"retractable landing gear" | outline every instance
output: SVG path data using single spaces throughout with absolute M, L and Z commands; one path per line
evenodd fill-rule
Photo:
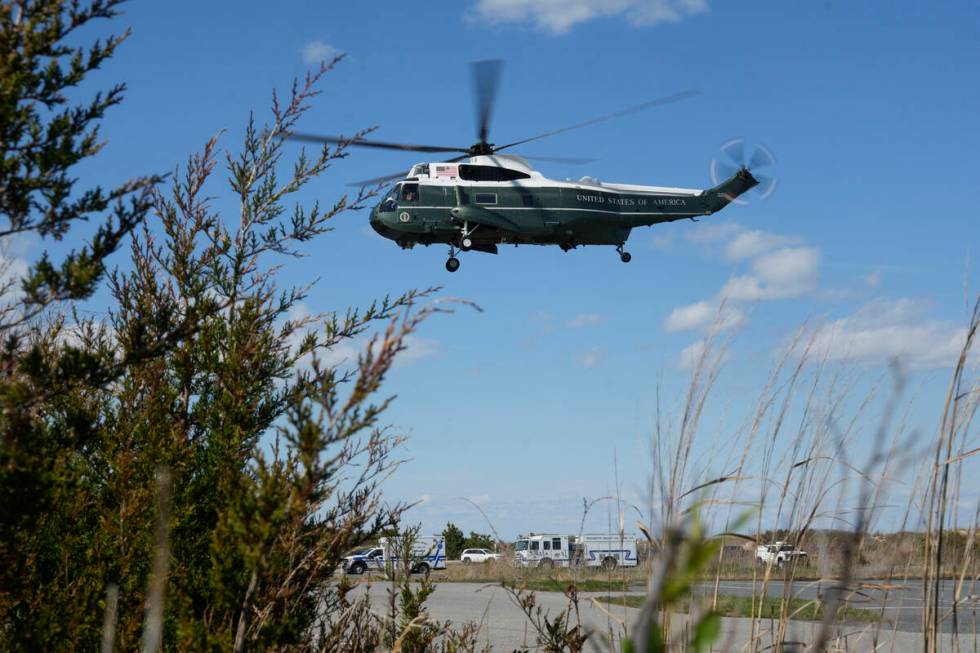
M 458 258 L 456 258 L 456 250 L 454 246 L 450 245 L 449 250 L 449 257 L 445 265 L 447 272 L 456 272 L 460 266 L 460 262 Z
M 473 242 L 471 238 L 472 234 L 476 231 L 479 225 L 475 226 L 473 229 L 469 229 L 467 221 L 464 221 L 462 226 L 459 244 L 462 251 L 470 251 L 473 245 Z
M 625 243 L 617 246 L 616 250 L 619 254 L 620 258 L 623 263 L 627 263 L 631 261 L 631 256 L 629 252 L 624 251 L 624 247 Z

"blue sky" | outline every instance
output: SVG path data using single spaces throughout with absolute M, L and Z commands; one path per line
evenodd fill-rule
M 249 112 L 267 116 L 270 94 L 336 50 L 348 53 L 301 124 L 301 130 L 335 135 L 377 125 L 376 138 L 464 146 L 475 141 L 468 61 L 495 57 L 506 60 L 490 141 L 507 142 L 685 89 L 701 91 L 692 99 L 535 143 L 525 153 L 596 158 L 587 166 L 540 164 L 544 175 L 690 187 L 710 186 L 709 163 L 728 138 L 764 143 L 777 157 L 775 194 L 702 220 L 635 230 L 628 244 L 634 261 L 623 266 L 611 249 L 503 248 L 500 255 L 466 254 L 459 274 L 446 274 L 442 246 L 403 251 L 366 228 L 367 213 L 350 213 L 283 274 L 285 283 L 323 278 L 306 302 L 311 311 L 326 311 L 412 288 L 442 285 L 444 294 L 472 300 L 485 309 L 435 317 L 425 325 L 390 381 L 398 398 L 388 418 L 411 435 L 403 453 L 410 459 L 387 485 L 388 497 L 423 501 L 410 516 L 432 531 L 451 519 L 466 530 L 487 530 L 480 515 L 461 496 L 481 504 L 505 538 L 526 530 L 575 530 L 583 498 L 611 494 L 618 478 L 623 494 L 637 502 L 651 472 L 648 453 L 658 383 L 667 409 L 676 410 L 690 376 L 689 364 L 724 297 L 733 342 L 697 448 L 704 475 L 725 471 L 713 456 L 725 447 L 763 385 L 771 361 L 803 322 L 826 326 L 819 342 L 831 360 L 847 357 L 862 389 L 879 379 L 890 356 L 902 356 L 917 390 L 913 421 L 924 430 L 934 428 L 965 316 L 964 294 L 977 293 L 980 234 L 975 203 L 980 145 L 980 91 L 974 77 L 980 49 L 980 8 L 974 3 L 723 3 L 716 0 L 468 0 L 437 3 L 268 3 L 132 2 L 112 27 L 131 26 L 134 34 L 91 84 L 126 81 L 130 91 L 103 126 L 107 149 L 82 172 L 111 180 L 142 172 L 171 170 L 221 128 L 225 147 L 237 147 Z M 351 181 L 406 169 L 420 157 L 360 150 L 305 191 L 301 200 L 333 202 Z M 601 529 L 609 516 L 597 507 L 591 525 Z

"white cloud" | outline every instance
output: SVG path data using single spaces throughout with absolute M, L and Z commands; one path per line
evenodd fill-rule
M 731 278 L 721 290 L 720 295 L 732 301 L 753 301 L 787 299 L 795 298 L 815 289 L 817 284 L 820 258 L 819 249 L 811 247 L 798 247 L 781 249 L 759 257 L 753 261 L 752 273 Z
M 585 314 L 580 314 L 565 323 L 566 327 L 572 328 L 576 328 L 588 326 L 594 326 L 599 324 L 604 321 L 604 317 L 598 314 L 592 313 L 587 313 Z
M 325 42 L 319 40 L 315 40 L 305 44 L 302 51 L 303 61 L 307 64 L 318 64 L 322 61 L 330 62 L 340 51 L 333 46 Z
M 682 369 L 694 369 L 704 354 L 705 343 L 702 339 L 687 346 L 681 351 L 677 365 Z
M 495 23 L 520 22 L 532 22 L 537 29 L 555 34 L 566 33 L 576 25 L 595 19 L 622 16 L 633 26 L 651 26 L 666 22 L 675 23 L 689 16 L 700 14 L 708 10 L 706 0 L 477 0 L 473 13 L 475 19 Z
M 674 309 L 664 323 L 664 327 L 668 332 L 692 330 L 714 327 L 717 331 L 721 331 L 737 327 L 743 324 L 745 320 L 745 313 L 741 308 L 729 305 L 721 308 L 718 302 L 705 300 L 696 303 Z
M 421 338 L 413 335 L 407 335 L 403 342 L 405 349 L 397 355 L 393 366 L 396 368 L 406 367 L 424 359 L 432 357 L 441 352 L 442 346 L 439 340 Z
M 877 364 L 882 364 L 897 358 L 901 364 L 913 368 L 936 368 L 954 364 L 965 342 L 966 329 L 947 322 L 923 319 L 928 303 L 908 298 L 894 300 L 873 300 L 852 315 L 827 324 L 816 333 L 814 343 L 814 355 L 832 360 L 844 360 Z
M 651 240 L 651 245 L 655 250 L 665 251 L 671 248 L 673 241 L 673 234 L 668 232 L 667 233 L 657 234 L 654 235 Z
M 26 261 L 18 257 L 10 256 L 0 252 L 0 301 L 5 302 L 15 302 L 21 297 L 21 290 L 20 281 L 28 274 L 28 266 Z
M 711 302 L 705 300 L 696 303 L 674 309 L 665 321 L 664 327 L 668 332 L 695 329 L 707 326 L 713 318 L 718 308 Z
M 690 242 L 698 244 L 707 244 L 730 238 L 743 231 L 743 227 L 734 222 L 703 222 L 685 232 L 685 238 Z
M 759 230 L 751 230 L 738 233 L 727 245 L 725 251 L 725 258 L 735 261 L 755 257 L 778 248 L 800 243 L 799 238 L 771 233 Z
M 577 360 L 580 365 L 586 369 L 592 369 L 606 357 L 606 351 L 602 348 L 594 348 L 579 355 Z

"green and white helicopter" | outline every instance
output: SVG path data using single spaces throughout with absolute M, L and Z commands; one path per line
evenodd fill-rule
M 733 141 L 728 156 L 739 164 L 729 168 L 732 174 L 708 190 L 599 182 L 593 177 L 582 177 L 578 182 L 548 179 L 529 165 L 528 158 L 569 163 L 583 163 L 589 160 L 523 156 L 499 153 L 516 146 L 648 108 L 682 100 L 696 94 L 692 91 L 671 95 L 590 120 L 499 146 L 488 142 L 489 123 L 501 69 L 500 60 L 473 63 L 479 141 L 467 148 L 409 144 L 295 133 L 289 136 L 294 140 L 323 143 L 344 143 L 361 147 L 431 153 L 463 153 L 447 160 L 418 163 L 408 171 L 368 180 L 354 185 L 367 186 L 399 179 L 371 212 L 370 223 L 376 232 L 406 249 L 421 245 L 444 244 L 450 248 L 446 268 L 450 273 L 459 270 L 458 251 L 475 251 L 496 254 L 500 244 L 558 245 L 565 251 L 584 245 L 612 245 L 624 263 L 632 259 L 624 247 L 633 228 L 683 219 L 691 219 L 715 213 L 760 183 L 742 159 L 742 141 Z M 750 164 L 775 162 L 767 152 L 753 156 Z M 712 178 L 724 168 L 712 162 Z

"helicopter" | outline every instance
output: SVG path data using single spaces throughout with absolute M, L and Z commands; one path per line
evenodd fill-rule
M 490 119 L 498 88 L 502 61 L 493 60 L 472 63 L 479 141 L 468 147 L 449 147 L 377 141 L 363 138 L 350 139 L 292 132 L 291 140 L 438 154 L 458 153 L 456 157 L 414 164 L 410 170 L 351 184 L 359 186 L 379 185 L 397 180 L 370 213 L 370 224 L 377 233 L 405 249 L 436 244 L 449 245 L 446 271 L 455 272 L 461 267 L 457 253 L 473 251 L 498 254 L 498 245 L 513 244 L 556 245 L 566 252 L 579 246 L 598 245 L 614 246 L 623 264 L 633 258 L 624 248 L 633 228 L 684 219 L 694 219 L 715 213 L 760 183 L 740 155 L 741 163 L 730 176 L 708 189 L 683 188 L 602 182 L 586 175 L 577 181 L 551 180 L 532 168 L 529 159 L 584 164 L 590 160 L 523 156 L 500 151 L 582 127 L 694 96 L 696 91 L 683 91 L 593 119 L 499 146 L 488 141 Z

